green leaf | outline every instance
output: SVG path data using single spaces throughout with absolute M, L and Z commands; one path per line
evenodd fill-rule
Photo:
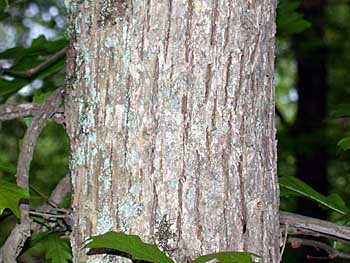
M 33 98 L 33 103 L 41 104 L 53 93 L 50 91 L 46 92 L 42 92 L 40 89 L 38 92 L 36 92 Z
M 346 118 L 350 118 L 350 104 L 341 104 L 337 106 L 337 110 L 334 111 L 330 113 L 330 117 L 331 119 Z
M 65 263 L 69 262 L 72 258 L 71 250 L 68 239 L 63 239 L 59 233 L 52 233 L 47 237 L 45 241 L 46 251 L 45 257 L 47 260 L 51 260 L 52 263 Z
M 191 263 L 205 263 L 213 259 L 217 259 L 220 263 L 251 263 L 255 262 L 252 259 L 252 255 L 251 253 L 243 252 L 219 252 L 221 253 L 216 253 L 203 256 L 199 257 Z
M 1 53 L 0 54 L 0 59 L 13 59 L 18 62 L 20 60 L 27 56 L 31 57 L 46 56 L 51 55 L 56 52 L 65 47 L 68 43 L 67 39 L 63 38 L 55 41 L 50 41 L 46 40 L 44 36 L 40 35 L 37 39 L 33 40 L 32 44 L 29 48 L 25 48 L 20 46 L 8 49 Z
M 29 242 L 28 246 L 29 248 L 33 247 L 38 243 L 40 242 L 50 234 L 54 232 L 51 231 L 46 231 L 44 232 L 36 233 L 31 236 Z
M 10 163 L 6 162 L 4 162 L 0 161 L 0 171 L 6 172 L 8 173 L 15 174 L 16 172 L 16 166 Z
M 36 76 L 37 79 L 43 79 L 56 73 L 64 69 L 65 64 L 66 62 L 65 58 L 63 58 L 59 60 L 52 64 Z
M 286 0 L 280 0 L 278 5 L 277 14 L 277 29 L 279 33 L 284 33 L 291 34 L 300 33 L 312 25 L 302 17 L 304 16 L 298 12 L 297 13 L 297 9 L 300 5 L 300 1 Z
M 344 138 L 343 138 L 340 140 L 339 141 L 337 144 L 341 150 L 345 151 L 350 150 L 350 137 L 346 137 Z
M 71 261 L 72 257 L 71 248 L 67 239 L 62 239 L 62 234 L 58 232 L 47 231 L 32 235 L 27 248 L 31 248 L 40 243 L 44 244 L 45 254 L 45 258 L 52 263 L 66 263 Z
M 38 216 L 31 216 L 31 217 L 33 220 L 34 221 L 40 224 L 41 224 L 49 229 L 51 228 L 51 227 L 47 221 L 43 218 Z
M 1 53 L 0 54 L 0 59 L 12 59 L 16 60 L 22 58 L 24 54 L 26 49 L 23 47 L 16 47 L 5 50 Z
M 68 44 L 67 40 L 63 38 L 56 41 L 50 41 L 46 40 L 44 36 L 41 36 L 34 40 L 33 41 L 31 47 L 27 48 L 19 47 L 12 48 L 0 53 L 0 59 L 6 59 L 10 60 L 14 64 L 8 69 L 4 69 L 2 73 L 16 78 L 23 79 L 29 79 L 38 78 L 42 79 L 62 69 L 65 62 L 64 53 L 60 52 L 60 54 L 48 60 L 47 59 L 51 56 L 62 50 Z M 28 75 L 26 71 L 38 67 L 41 63 L 41 66 L 39 71 L 32 75 Z M 46 61 L 44 65 L 43 62 Z
M 22 120 L 26 126 L 26 127 L 30 127 L 29 126 L 31 122 L 33 117 L 24 117 Z
M 47 55 L 49 55 L 53 53 L 58 51 L 63 48 L 68 44 L 68 40 L 64 38 L 58 39 L 60 40 L 52 41 L 46 40 L 46 38 L 42 35 L 37 38 L 38 39 L 33 40 L 32 44 L 30 48 L 36 50 L 40 50 L 45 51 Z
M 9 16 L 9 14 L 5 12 L 6 5 L 5 0 L 0 0 L 0 20 L 2 20 Z
M 350 212 L 345 215 L 336 220 L 336 223 L 340 224 L 344 224 L 345 225 L 350 223 Z
M 13 80 L 11 81 L 0 78 L 0 96 L 11 95 L 15 93 L 24 86 L 28 84 L 29 82 L 24 80 L 18 79 Z
M 27 199 L 29 198 L 29 194 L 26 190 L 19 187 L 15 184 L 2 180 L 0 180 L 0 213 L 1 215 L 6 208 L 7 208 L 11 210 L 16 216 L 18 218 L 20 217 L 20 213 L 18 205 L 20 200 L 23 199 Z
M 327 196 L 327 200 L 330 204 L 331 203 L 343 211 L 347 213 L 350 212 L 350 210 L 346 205 L 345 201 L 336 193 L 333 193 Z
M 343 215 L 347 213 L 349 210 L 345 205 L 344 201 L 339 201 L 340 197 L 336 197 L 332 194 L 330 197 L 326 197 L 302 181 L 295 177 L 289 176 L 279 177 L 279 182 L 281 189 L 285 188 L 292 191 L 296 192 L 300 196 L 305 197 L 318 203 L 339 213 Z
M 91 242 L 86 245 L 87 248 L 105 248 L 112 249 L 129 254 L 133 260 L 141 260 L 156 263 L 173 263 L 173 261 L 169 258 L 154 245 L 149 244 L 142 242 L 138 236 L 134 235 L 129 235 L 119 232 L 115 232 L 111 231 L 102 235 L 94 236 L 90 238 Z

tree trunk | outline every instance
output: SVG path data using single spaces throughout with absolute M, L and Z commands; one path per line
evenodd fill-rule
M 73 189 L 73 223 L 72 244 L 75 262 L 126 262 L 109 256 L 87 256 L 85 250 L 81 249 L 83 241 L 90 236 L 113 230 L 140 235 L 144 241 L 155 243 L 178 262 L 182 263 L 201 255 L 221 251 L 250 251 L 262 257 L 261 262 L 278 262 L 279 226 L 278 216 L 279 196 L 276 172 L 276 149 L 274 119 L 274 94 L 273 81 L 275 16 L 276 0 L 269 0 L 261 2 L 241 0 L 204 1 L 108 0 L 85 0 L 68 2 L 70 47 L 67 66 L 66 121 L 71 143 L 71 173 Z

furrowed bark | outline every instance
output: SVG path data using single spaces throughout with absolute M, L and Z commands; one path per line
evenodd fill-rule
M 279 237 L 278 198 L 279 194 L 276 173 L 276 149 L 274 119 L 274 99 L 273 80 L 275 17 L 276 0 L 259 2 L 235 0 L 211 1 L 140 1 L 97 1 L 87 0 L 83 2 L 72 0 L 68 7 L 71 44 L 68 53 L 67 95 L 65 105 L 66 123 L 72 146 L 71 170 L 73 193 L 73 224 L 72 243 L 75 262 L 126 262 L 109 256 L 86 256 L 86 251 L 82 249 L 82 242 L 90 236 L 114 230 L 140 235 L 144 241 L 155 243 L 179 262 L 185 262 L 200 255 L 221 251 L 250 251 L 262 257 L 261 262 L 277 262 Z

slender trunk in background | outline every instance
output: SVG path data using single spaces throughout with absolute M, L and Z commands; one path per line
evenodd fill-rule
M 279 196 L 276 172 L 276 149 L 274 119 L 274 98 L 273 75 L 274 68 L 275 0 L 258 1 L 234 0 L 211 1 L 191 0 L 186 1 L 134 0 L 125 1 L 97 0 L 68 2 L 70 46 L 67 65 L 66 118 L 68 132 L 71 139 L 71 173 L 73 189 L 73 223 L 72 244 L 75 262 L 126 262 L 111 256 L 86 256 L 86 251 L 81 248 L 82 242 L 90 236 L 113 230 L 140 235 L 144 241 L 155 243 L 179 262 L 183 263 L 200 255 L 221 251 L 249 251 L 261 256 L 264 263 L 277 263 L 279 254 Z
M 326 52 L 324 36 L 325 0 L 304 0 L 300 10 L 304 17 L 312 23 L 312 27 L 302 33 L 295 36 L 293 40 L 293 48 L 296 55 L 298 76 L 297 84 L 298 94 L 299 95 L 297 117 L 295 129 L 300 147 L 297 148 L 296 156 L 297 162 L 297 176 L 322 194 L 327 194 L 327 154 L 325 142 L 325 137 L 324 122 L 326 115 L 327 86 Z M 327 215 L 325 211 L 320 208 L 318 204 L 307 199 L 301 199 L 298 204 L 299 212 L 305 215 L 325 219 Z M 304 255 L 321 256 L 325 254 L 321 251 L 312 248 L 304 248 Z M 305 257 L 305 262 L 309 262 Z M 321 262 L 329 262 L 324 260 Z

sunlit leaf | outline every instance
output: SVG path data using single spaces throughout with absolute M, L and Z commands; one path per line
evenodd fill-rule
M 138 236 L 134 235 L 128 235 L 123 233 L 111 231 L 99 236 L 94 236 L 90 238 L 91 242 L 86 245 L 87 248 L 105 248 L 112 249 L 129 254 L 133 260 L 141 260 L 156 263 L 173 263 L 173 261 L 169 258 L 154 245 L 149 244 L 142 242 Z
M 18 205 L 19 205 L 19 201 L 22 199 L 27 199 L 29 198 L 29 194 L 26 190 L 19 187 L 15 184 L 2 180 L 0 180 L 0 213 L 1 215 L 6 208 L 7 208 L 11 210 L 18 218 L 20 217 L 20 213 Z

